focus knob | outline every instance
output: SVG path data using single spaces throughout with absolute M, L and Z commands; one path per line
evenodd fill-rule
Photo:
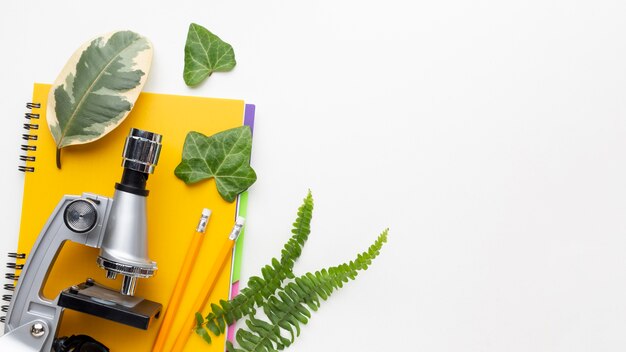
M 64 221 L 67 227 L 71 230 L 78 233 L 84 233 L 90 231 L 95 225 L 97 221 L 97 210 L 94 204 L 89 201 L 81 199 L 77 199 L 69 203 L 64 212 Z

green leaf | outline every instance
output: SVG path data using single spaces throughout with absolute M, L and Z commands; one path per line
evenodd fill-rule
M 195 330 L 196 334 L 200 335 L 203 339 L 203 340 L 209 344 L 211 344 L 212 340 L 206 329 L 205 329 L 202 327 L 197 327 Z
M 359 272 L 367 269 L 366 265 L 347 265 L 346 263 L 311 273 L 307 273 L 286 284 L 264 302 L 263 306 L 265 314 L 269 321 L 263 320 L 250 315 L 246 325 L 248 329 L 240 328 L 236 334 L 236 340 L 240 346 L 240 351 L 247 352 L 281 350 L 291 345 L 300 332 L 300 326 L 308 323 L 311 313 L 304 305 L 308 302 L 319 302 L 319 298 L 326 300 L 331 294 L 343 286 L 343 283 L 355 279 Z M 366 252 L 359 253 L 357 257 L 366 259 L 371 262 L 377 257 L 388 236 L 388 230 L 384 230 Z M 283 330 L 290 335 L 290 339 L 285 338 L 282 334 Z M 312 310 L 317 310 L 319 303 L 313 305 Z
M 225 42 L 205 28 L 192 22 L 189 27 L 185 48 L 185 63 L 183 76 L 185 83 L 189 86 L 194 86 L 200 83 L 214 72 L 224 72 L 232 70 L 236 64 L 234 53 L 232 46 Z
M 204 320 L 202 314 L 198 312 L 195 313 L 196 323 L 196 328 L 201 328 L 203 326 Z
M 317 311 L 323 302 L 346 283 L 355 279 L 361 271 L 367 270 L 368 267 L 379 254 L 388 237 L 388 229 L 384 230 L 367 250 L 356 255 L 355 259 L 346 263 L 297 276 L 293 275 L 293 264 L 300 255 L 305 242 L 310 234 L 310 224 L 313 208 L 313 200 L 310 192 L 298 212 L 298 216 L 293 225 L 293 235 L 285 245 L 281 253 L 281 260 L 272 259 L 271 264 L 262 268 L 262 277 L 251 277 L 246 288 L 242 289 L 241 294 L 229 301 L 220 301 L 220 305 L 211 304 L 211 312 L 206 318 L 206 326 L 216 335 L 224 333 L 225 326 L 217 324 L 226 315 L 231 314 L 239 319 L 247 315 L 246 327 L 239 327 L 235 337 L 238 347 L 227 341 L 227 352 L 239 352 L 280 351 L 290 346 L 300 334 L 302 326 L 306 325 L 312 317 L 311 311 Z M 265 317 L 256 317 L 255 305 L 262 308 Z M 287 272 L 291 273 L 293 280 L 287 280 Z
M 126 118 L 146 81 L 152 59 L 152 46 L 147 39 L 131 31 L 119 31 L 98 37 L 80 47 L 71 57 L 51 88 L 47 113 L 47 121 L 57 147 L 57 167 L 60 167 L 60 149 L 67 146 L 92 142 L 102 137 L 114 129 Z
M 224 319 L 230 325 L 245 315 L 255 314 L 255 307 L 264 305 L 269 297 L 280 288 L 283 282 L 290 277 L 294 277 L 292 270 L 295 262 L 299 257 L 311 231 L 310 224 L 314 207 L 313 197 L 310 190 L 298 210 L 296 219 L 293 224 L 292 235 L 281 251 L 280 261 L 273 257 L 271 261 L 271 265 L 267 265 L 261 269 L 263 278 L 256 276 L 251 277 L 248 281 L 248 286 L 230 301 L 220 301 L 221 309 L 217 309 L 211 304 L 212 312 L 207 315 L 205 325 L 212 333 L 218 336 L 226 330 L 222 328 Z
M 175 170 L 175 175 L 189 185 L 205 179 L 214 178 L 219 192 L 223 199 L 229 202 L 233 202 L 238 194 L 244 191 L 256 181 L 256 173 L 249 165 L 250 159 L 252 136 L 249 126 L 242 126 L 221 132 L 209 137 L 197 132 L 189 132 L 184 143 L 182 160 Z

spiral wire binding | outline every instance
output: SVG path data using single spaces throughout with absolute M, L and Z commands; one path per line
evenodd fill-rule
M 19 159 L 22 161 L 35 161 L 35 157 L 34 156 L 20 155 Z
M 26 112 L 24 116 L 28 121 L 23 124 L 23 128 L 29 133 L 22 134 L 22 139 L 26 141 L 26 143 L 21 145 L 20 149 L 25 152 L 27 152 L 19 156 L 19 160 L 26 163 L 35 161 L 36 157 L 33 155 L 28 155 L 28 152 L 32 152 L 37 151 L 37 146 L 29 142 L 38 140 L 38 136 L 33 132 L 39 130 L 39 124 L 34 122 L 40 118 L 40 114 L 32 111 L 35 109 L 40 109 L 42 104 L 30 102 L 26 104 L 26 108 L 31 110 L 30 112 Z M 34 172 L 35 170 L 34 166 L 23 165 L 19 165 L 17 170 L 24 172 Z
M 38 103 L 28 102 L 25 107 L 31 111 L 25 113 L 24 118 L 28 121 L 23 124 L 23 128 L 29 133 L 22 134 L 22 139 L 27 142 L 20 146 L 20 149 L 25 152 L 19 156 L 19 160 L 26 163 L 31 162 L 35 162 L 36 158 L 34 155 L 29 155 L 28 152 L 35 152 L 38 147 L 30 142 L 38 141 L 38 135 L 33 133 L 39 129 L 39 124 L 35 123 L 40 117 L 39 112 L 33 112 L 33 109 L 40 109 L 42 104 Z M 15 259 L 15 261 L 7 262 L 5 267 L 15 270 L 22 270 L 25 265 L 16 261 L 27 257 L 25 253 L 11 252 L 7 254 L 9 258 Z M 12 282 L 4 284 L 3 288 L 7 291 L 14 292 L 16 287 L 16 282 L 20 276 L 14 273 L 5 273 L 5 278 Z M 0 310 L 6 314 L 9 309 L 13 294 L 2 294 L 2 300 L 10 304 L 1 305 Z M 35 172 L 34 166 L 23 165 L 19 165 L 17 170 L 24 172 Z M 0 317 L 0 322 L 5 323 L 6 319 L 6 315 Z
M 7 262 L 6 265 L 7 268 L 12 269 L 18 270 L 22 270 L 24 266 L 24 264 L 20 264 L 9 262 Z
M 18 166 L 18 170 L 24 172 L 34 172 L 34 167 L 29 166 L 25 166 L 22 165 Z
M 22 134 L 22 139 L 27 140 L 27 141 L 30 140 L 37 140 L 37 135 L 26 134 Z
M 26 258 L 26 253 L 9 252 L 7 256 L 12 259 L 15 259 L 15 262 L 11 261 L 6 263 L 6 267 L 10 269 L 19 270 L 23 269 L 24 264 L 18 264 L 16 260 L 22 260 Z M 16 287 L 16 282 L 20 276 L 14 273 L 5 273 L 5 278 L 12 282 L 4 284 L 4 290 L 14 292 Z M 5 304 L 0 307 L 1 312 L 8 313 L 13 294 L 2 294 L 2 300 L 10 304 Z M 6 323 L 6 314 L 0 317 L 0 323 Z

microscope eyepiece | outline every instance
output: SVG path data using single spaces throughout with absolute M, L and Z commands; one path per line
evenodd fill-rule
M 161 146 L 162 135 L 138 129 L 132 128 L 126 140 L 122 156 L 123 158 L 122 165 L 124 169 L 121 182 L 116 185 L 116 189 L 127 192 L 143 196 L 147 196 L 149 192 L 146 189 L 146 184 L 149 174 L 153 173 L 158 162 L 162 144 Z
M 132 170 L 147 174 L 153 173 L 158 161 L 161 149 L 161 144 L 162 136 L 158 134 L 138 129 L 132 128 L 127 138 L 122 156 L 123 156 L 122 166 L 126 169 Z

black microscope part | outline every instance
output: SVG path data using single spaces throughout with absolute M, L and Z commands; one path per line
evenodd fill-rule
M 53 345 L 53 351 L 56 352 L 109 352 L 109 348 L 104 345 L 91 337 L 86 335 L 73 335 L 69 337 L 61 337 L 54 340 Z
M 146 188 L 146 183 L 148 179 L 149 174 L 130 169 L 125 168 L 123 172 L 122 178 L 121 182 L 115 184 L 115 188 L 118 190 L 134 194 L 141 196 L 148 196 L 149 192 Z
M 131 308 L 112 302 L 96 300 L 91 297 L 81 293 L 81 290 L 94 284 L 87 282 L 82 284 L 69 288 L 61 292 L 58 302 L 59 306 L 99 317 L 137 328 L 147 330 L 152 320 L 159 317 L 161 311 L 162 305 L 152 301 L 144 299 L 135 306 Z

